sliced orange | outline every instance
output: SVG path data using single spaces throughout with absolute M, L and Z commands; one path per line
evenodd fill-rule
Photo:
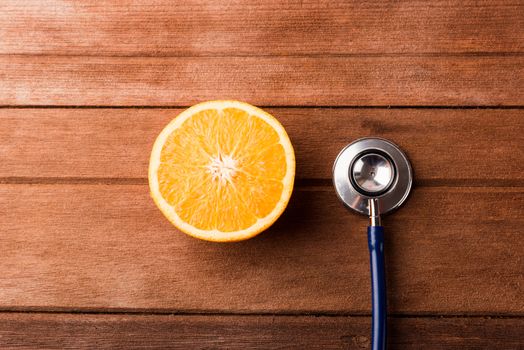
M 149 184 L 152 197 L 163 214 L 180 230 L 196 238 L 212 241 L 237 241 L 251 238 L 272 225 L 285 209 L 292 193 L 295 170 L 294 151 L 288 136 L 283 127 L 275 118 L 266 112 L 249 104 L 236 101 L 211 101 L 198 104 L 184 111 L 169 123 L 158 136 L 154 144 L 149 164 Z

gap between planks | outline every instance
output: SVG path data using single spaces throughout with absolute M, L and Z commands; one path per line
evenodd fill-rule
M 0 53 L 0 57 L 54 57 L 77 58 L 172 58 L 281 58 L 375 58 L 429 58 L 452 57 L 519 57 L 524 56 L 524 52 L 517 51 L 513 52 L 488 52 L 438 52 L 434 53 L 428 52 L 417 53 L 413 52 L 399 53 L 366 53 L 344 54 L 315 53 L 307 54 L 245 54 L 212 54 L 200 53 L 188 55 L 184 54 L 176 55 L 156 53 L 152 54 L 117 54 L 113 55 L 99 54 L 75 54 L 21 53 L 14 52 L 6 53 Z
M 86 177 L 66 177 L 62 178 L 58 177 L 0 177 L 0 185 L 88 185 L 92 184 L 101 185 L 144 185 L 148 184 L 148 178 L 108 178 Z M 414 186 L 421 187 L 516 187 L 524 187 L 524 181 L 517 179 L 497 179 L 493 180 L 477 179 L 428 179 L 424 180 L 414 181 Z M 324 188 L 332 188 L 332 179 L 295 179 L 295 187 L 306 188 Z
M 491 105 L 474 106 L 476 105 L 453 106 L 441 105 L 443 106 L 421 105 L 360 105 L 302 105 L 257 105 L 257 107 L 264 109 L 278 108 L 287 109 L 380 109 L 390 110 L 397 109 L 414 109 L 412 110 L 423 109 L 464 110 L 520 110 L 524 109 L 524 105 Z M 156 109 L 160 110 L 165 109 L 185 109 L 191 107 L 187 105 L 156 106 L 152 105 L 120 106 L 103 105 L 0 105 L 0 109 L 113 109 L 117 110 L 122 109 Z
M 371 312 L 315 312 L 298 310 L 277 312 L 273 311 L 264 312 L 260 311 L 255 312 L 249 311 L 244 312 L 240 311 L 192 310 L 147 309 L 89 308 L 41 307 L 24 307 L 22 308 L 0 308 L 0 315 L 7 314 L 33 314 L 70 315 L 114 315 L 147 316 L 218 316 L 223 317 L 246 316 L 277 317 L 323 317 L 342 318 L 346 317 L 357 318 L 366 318 L 371 317 Z M 454 319 L 466 318 L 485 319 L 524 319 L 524 313 L 492 313 L 488 312 L 476 313 L 439 313 L 417 312 L 414 313 L 388 312 L 388 318 L 431 318 Z

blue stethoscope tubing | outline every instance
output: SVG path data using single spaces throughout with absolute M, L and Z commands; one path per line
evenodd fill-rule
M 371 284 L 372 294 L 372 350 L 386 350 L 387 322 L 387 306 L 386 289 L 385 272 L 384 249 L 384 230 L 383 226 L 368 226 L 368 245 L 370 256 Z

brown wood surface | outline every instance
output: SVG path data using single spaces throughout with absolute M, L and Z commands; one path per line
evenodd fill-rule
M 174 229 L 156 208 L 149 196 L 147 185 L 18 185 L 0 185 L 0 202 L 4 231 L 0 237 L 1 255 L 0 298 L 3 309 L 155 309 L 190 312 L 200 311 L 282 313 L 302 311 L 354 314 L 368 314 L 370 309 L 368 252 L 365 233 L 366 220 L 345 210 L 330 187 L 305 187 L 296 191 L 286 212 L 273 228 L 254 239 L 236 244 L 220 244 L 198 241 Z M 389 309 L 392 314 L 491 314 L 524 315 L 523 267 L 524 245 L 518 244 L 524 223 L 524 191 L 520 188 L 435 188 L 416 188 L 406 206 L 385 220 L 388 232 L 386 248 L 388 261 Z
M 87 55 L 255 55 L 330 54 L 373 54 L 522 52 L 524 48 L 523 4 L 518 1 L 411 1 L 407 2 L 381 1 L 368 2 L 339 0 L 327 1 L 259 1 L 255 0 L 218 2 L 197 0 L 178 2 L 164 0 L 151 3 L 130 0 L 108 1 L 91 0 L 78 2 L 54 0 L 43 3 L 38 0 L 3 0 L 0 4 L 0 20 L 2 24 L 0 39 L 0 53 Z
M 53 105 L 126 106 L 146 105 L 151 106 L 185 106 L 209 99 L 237 99 L 264 106 L 430 106 L 438 105 L 457 106 L 478 106 L 519 105 L 523 99 L 522 87 L 524 83 L 524 55 L 465 57 L 461 56 L 365 57 L 118 57 L 93 57 L 0 55 L 0 105 Z
M 373 135 L 389 138 L 404 148 L 414 165 L 416 188 L 404 208 L 385 219 L 389 312 L 389 341 L 392 349 L 524 349 L 524 247 L 521 243 L 524 217 L 524 89 L 524 5 L 518 1 L 282 1 L 120 1 L 0 0 L 0 348 L 58 348 L 355 349 L 369 348 L 369 277 L 364 218 L 347 212 L 338 202 L 329 181 L 332 161 L 342 146 L 359 137 Z M 273 228 L 248 242 L 225 245 L 197 241 L 175 230 L 162 216 L 149 197 L 145 176 L 150 149 L 157 132 L 184 107 L 207 99 L 240 99 L 269 109 L 287 128 L 297 153 L 297 187 L 289 207 Z
M 55 349 L 182 349 L 265 349 L 370 349 L 369 317 L 256 316 L 148 315 L 89 315 L 32 313 L 28 314 L 2 313 L 0 317 L 0 348 L 5 349 L 32 349 L 36 348 Z M 524 325 L 524 319 L 472 318 L 402 318 L 394 317 L 389 320 L 391 335 L 388 340 L 390 350 L 425 349 L 431 350 L 454 349 L 521 349 L 520 339 Z
M 379 136 L 394 140 L 406 151 L 416 171 L 416 182 L 424 184 L 453 184 L 524 185 L 524 132 L 524 110 L 470 109 L 375 109 L 277 108 L 268 110 L 281 121 L 290 135 L 296 152 L 298 179 L 330 179 L 332 163 L 339 151 L 350 141 L 366 135 Z M 69 178 L 119 179 L 146 178 L 151 147 L 154 140 L 163 127 L 182 110 L 176 109 L 54 109 L 0 109 L 0 151 L 6 155 L 0 163 L 0 181 L 50 181 L 65 181 Z M 500 171 L 496 163 L 512 164 Z M 458 153 L 462 156 L 459 163 L 455 157 Z

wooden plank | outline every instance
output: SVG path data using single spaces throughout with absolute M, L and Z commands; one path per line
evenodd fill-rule
M 70 310 L 142 309 L 193 312 L 318 312 L 368 314 L 370 309 L 368 259 L 365 218 L 346 211 L 329 187 L 307 187 L 296 191 L 286 212 L 273 228 L 254 239 L 236 244 L 218 244 L 196 240 L 175 230 L 156 208 L 149 197 L 147 185 L 0 185 L 0 220 L 2 224 L 0 266 L 0 309 L 9 310 L 47 309 Z M 385 218 L 388 234 L 386 247 L 388 264 L 389 307 L 392 314 L 488 314 L 524 315 L 523 245 L 519 243 L 524 223 L 524 192 L 522 188 L 437 188 L 416 188 L 405 207 L 393 216 Z
M 42 2 L 37 0 L 5 0 L 0 3 L 0 53 L 98 55 L 213 55 L 367 54 L 447 53 L 523 52 L 524 48 L 523 4 L 515 1 L 472 1 L 450 2 L 446 1 L 368 2 L 335 0 L 327 2 L 311 1 L 230 1 L 226 3 L 197 0 L 180 2 L 175 5 L 170 1 L 139 2 L 131 0 L 108 2 L 92 0 L 75 3 L 59 0 Z
M 295 148 L 297 160 L 297 179 L 327 179 L 331 177 L 332 162 L 343 146 L 357 138 L 370 135 L 384 137 L 395 141 L 408 153 L 416 173 L 416 180 L 420 183 L 434 182 L 445 183 L 523 184 L 524 176 L 524 132 L 524 110 L 492 110 L 406 109 L 301 109 L 277 108 L 268 110 L 281 121 L 289 133 Z M 50 178 L 58 180 L 64 178 L 146 178 L 150 151 L 155 138 L 163 127 L 182 110 L 176 109 L 0 109 L 0 152 L 3 158 L 0 164 L 0 178 Z M 500 171 L 499 163 L 512 164 Z M 462 161 L 457 162 L 457 154 Z
M 45 56 L 0 56 L 0 105 L 23 105 L 158 106 L 187 106 L 203 100 L 218 99 L 238 99 L 265 106 L 325 106 L 450 105 L 454 106 L 521 105 L 524 99 L 524 56 L 513 56 L 473 57 L 450 56 L 442 57 L 195 57 L 85 57 Z
M 240 349 L 368 349 L 370 344 L 369 327 L 370 319 L 366 317 L 262 316 L 228 316 L 154 315 L 101 315 L 77 314 L 1 313 L 0 318 L 0 346 L 4 349 L 92 349 L 96 344 L 96 349 L 213 349 L 217 348 Z M 470 318 L 396 318 L 389 319 L 388 349 L 520 349 L 524 344 L 523 330 L 524 319 Z

